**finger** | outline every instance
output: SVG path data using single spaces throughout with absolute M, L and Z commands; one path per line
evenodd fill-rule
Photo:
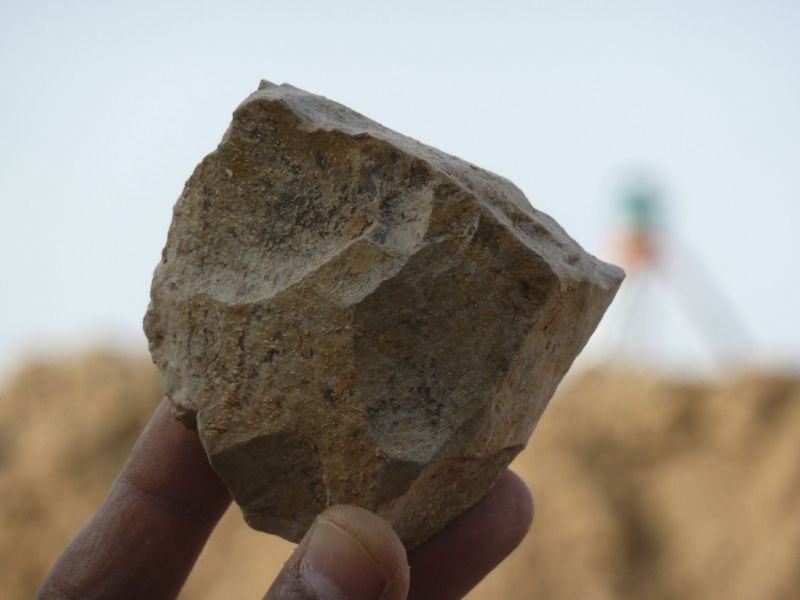
M 37 598 L 171 598 L 177 594 L 213 528 L 231 501 L 226 489 L 211 468 L 196 433 L 188 430 L 171 416 L 166 399 L 159 406 L 139 439 L 103 505 L 66 549 L 39 591 Z
M 490 491 L 481 501 L 452 523 L 441 533 L 409 553 L 409 560 L 411 567 L 411 585 L 409 600 L 452 600 L 461 598 L 518 546 L 528 531 L 533 517 L 533 502 L 528 488 L 520 478 L 510 471 L 505 471 Z
M 318 517 L 283 568 L 277 579 L 265 596 L 265 600 L 406 600 L 409 583 L 409 569 L 404 548 L 400 540 L 389 524 L 377 515 L 361 508 L 340 505 L 329 508 Z

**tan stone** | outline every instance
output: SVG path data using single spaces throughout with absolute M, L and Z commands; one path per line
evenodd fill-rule
M 175 207 L 167 244 L 153 279 L 152 300 L 144 321 L 151 352 L 177 416 L 197 429 L 211 461 L 254 528 L 298 541 L 316 514 L 332 503 L 356 504 L 378 512 L 391 522 L 409 548 L 421 543 L 478 500 L 525 443 L 556 386 L 596 326 L 622 279 L 622 272 L 584 252 L 552 219 L 531 207 L 520 190 L 505 179 L 394 132 L 337 103 L 290 86 L 264 83 L 238 107 L 220 146 L 197 166 Z

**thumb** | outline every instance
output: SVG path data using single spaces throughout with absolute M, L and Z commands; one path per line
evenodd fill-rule
M 376 514 L 353 506 L 338 505 L 330 508 L 318 516 L 265 596 L 265 600 L 403 600 L 407 598 L 409 583 L 409 568 L 405 550 L 399 538 L 388 523 Z

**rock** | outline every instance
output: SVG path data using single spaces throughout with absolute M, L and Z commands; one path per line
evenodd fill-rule
M 549 217 L 531 207 L 520 190 L 505 179 L 394 132 L 337 103 L 290 86 L 265 82 L 238 107 L 219 147 L 197 166 L 177 203 L 162 260 L 155 271 L 145 328 L 166 395 L 180 419 L 197 429 L 211 463 L 230 490 L 251 527 L 298 541 L 318 512 L 335 503 L 365 506 L 388 519 L 409 548 L 423 542 L 483 496 L 500 472 L 525 445 L 538 418 L 565 372 L 596 326 L 621 281 L 623 272 L 588 255 Z

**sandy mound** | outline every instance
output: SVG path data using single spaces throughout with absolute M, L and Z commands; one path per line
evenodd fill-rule
M 625 599 L 790 599 L 800 595 L 800 379 L 755 373 L 738 375 L 713 386 L 610 373 L 585 373 L 566 384 L 545 414 L 531 444 L 514 465 L 533 488 L 538 507 L 533 531 L 523 546 L 480 586 L 470 598 Z M 54 364 L 33 364 L 15 375 L 0 396 L 0 598 L 28 598 L 65 545 L 101 501 L 137 435 L 160 398 L 156 371 L 146 360 L 96 353 Z M 288 543 L 247 529 L 234 507 L 216 530 L 185 590 L 183 598 L 259 598 L 291 548 Z

